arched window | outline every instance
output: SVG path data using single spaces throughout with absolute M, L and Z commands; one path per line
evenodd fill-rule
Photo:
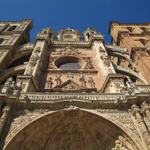
M 59 67 L 59 69 L 66 70 L 77 70 L 81 68 L 79 63 L 71 62 L 64 62 L 66 63 L 62 63 Z
M 80 62 L 79 64 L 78 58 L 74 57 L 65 57 L 58 59 L 55 63 L 55 64 L 57 67 L 58 68 L 64 70 L 77 70 L 81 69 Z

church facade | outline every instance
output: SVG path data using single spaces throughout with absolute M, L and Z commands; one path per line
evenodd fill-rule
M 37 34 L 34 43 L 29 42 L 29 32 L 32 27 L 32 20 L 24 20 L 16 22 L 0 22 L 0 149 L 7 150 L 102 150 L 150 150 L 150 69 L 149 61 L 150 59 L 150 23 L 138 24 L 124 24 L 117 22 L 110 22 L 109 32 L 112 37 L 112 44 L 105 43 L 103 36 L 94 29 L 88 28 L 81 34 L 78 30 L 67 28 L 55 33 L 51 28 L 45 28 Z

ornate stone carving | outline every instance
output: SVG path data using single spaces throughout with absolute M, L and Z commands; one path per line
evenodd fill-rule
M 104 64 L 108 67 L 110 66 L 110 63 L 109 56 L 108 56 L 104 54 L 101 55 L 101 59 L 102 59 Z
M 30 57 L 29 63 L 26 74 L 28 75 L 32 75 L 33 72 L 38 60 L 39 60 L 40 56 L 39 57 L 41 49 L 40 47 L 37 47 L 32 54 L 31 59 Z
M 21 84 L 17 83 L 17 85 L 15 81 L 12 80 L 14 79 L 10 77 L 8 80 L 7 78 L 7 80 L 2 88 L 1 92 L 4 93 L 9 94 L 18 95 L 21 89 Z
M 137 91 L 137 87 L 136 87 L 134 82 L 129 78 L 127 78 L 127 80 L 124 85 L 123 82 L 120 87 L 121 87 L 121 92 L 122 92 L 127 95 L 134 95 Z
M 132 120 L 132 119 L 128 113 L 123 113 L 120 111 L 116 110 L 106 109 L 103 110 L 101 109 L 96 110 L 101 113 L 107 118 L 111 120 L 113 122 L 119 125 L 121 125 L 133 132 L 136 136 L 137 135 L 138 138 L 140 138 L 139 133 L 138 133 L 136 128 Z M 120 124 L 117 123 L 119 122 Z
M 85 58 L 86 64 L 84 68 L 85 69 L 94 69 L 94 67 L 92 63 L 92 60 L 89 58 L 87 58 L 86 60 Z
M 80 32 L 76 30 L 68 28 L 69 29 L 62 30 L 59 32 L 58 37 L 59 41 L 80 41 Z
M 50 89 L 51 89 L 53 85 L 53 81 L 52 77 L 48 77 L 48 80 L 46 81 L 47 83 L 47 88 Z
M 3 129 L 7 119 L 9 111 L 10 111 L 10 106 L 5 106 L 2 112 L 2 114 L 0 118 L 0 137 L 2 133 L 2 131 Z
M 84 87 L 83 87 L 74 82 L 74 81 L 70 79 L 64 82 L 60 85 L 55 86 L 54 89 L 55 91 L 59 90 L 58 91 L 62 90 L 60 91 L 80 91 L 86 88 Z
M 79 79 L 80 83 L 81 81 L 81 86 L 86 87 L 86 83 L 87 83 L 83 75 L 81 75 L 81 77 Z
M 94 39 L 101 40 L 103 39 L 103 36 L 99 33 L 95 31 L 97 30 L 89 28 L 84 32 L 84 36 L 86 42 L 87 41 Z
M 33 62 L 35 62 L 39 59 L 39 55 L 36 53 L 34 53 L 31 58 L 32 63 Z
M 127 139 L 122 136 L 119 136 L 117 140 L 115 142 L 115 148 L 112 148 L 112 150 L 136 150 L 136 147 L 135 149 L 134 145 L 131 144 Z
M 95 83 L 92 77 L 89 77 L 88 82 L 89 83 L 91 88 L 95 88 Z
M 53 52 L 52 51 L 52 55 L 64 55 L 65 56 L 70 55 L 77 56 L 81 55 L 81 51 L 80 53 L 76 47 L 76 49 L 70 46 L 66 46 L 65 48 L 57 49 Z
M 137 125 L 137 127 L 139 131 L 139 133 L 143 143 L 145 143 L 143 144 L 148 146 L 145 146 L 150 148 L 150 135 L 145 123 L 141 114 L 140 108 L 136 105 L 133 105 L 131 108 L 130 113 L 132 114 L 134 121 L 136 127 Z
M 143 116 L 145 123 L 146 124 L 149 131 L 150 133 L 150 105 L 145 102 L 143 102 L 141 106 L 141 112 Z
M 50 40 L 50 36 L 52 32 L 50 28 L 46 28 L 42 30 L 37 34 L 36 39 L 37 40 L 46 40 L 49 44 Z
M 56 69 L 56 65 L 55 67 L 54 63 L 56 59 L 55 57 L 51 57 L 49 61 L 48 68 L 49 69 Z
M 59 76 L 56 76 L 55 82 L 56 80 L 56 85 L 60 85 L 62 83 L 61 76 L 62 75 L 57 75 Z
M 8 78 L 4 84 L 4 86 L 2 88 L 1 92 L 4 93 L 10 93 L 11 92 L 10 89 L 11 91 L 10 87 L 13 81 L 14 80 L 10 77 L 11 78 Z

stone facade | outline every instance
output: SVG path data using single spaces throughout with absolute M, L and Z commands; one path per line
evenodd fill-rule
M 112 38 L 112 45 L 106 44 L 102 35 L 93 29 L 87 28 L 82 35 L 78 30 L 68 28 L 56 33 L 50 28 L 46 28 L 40 31 L 37 35 L 34 43 L 29 42 L 29 31 L 32 26 L 32 20 L 24 20 L 16 22 L 0 22 L 0 117 L 0 149 L 7 150 L 88 150 L 150 150 L 150 81 L 149 74 L 150 72 L 148 63 L 150 43 L 149 32 L 150 24 L 123 24 L 116 22 L 112 22 L 110 26 L 110 31 Z

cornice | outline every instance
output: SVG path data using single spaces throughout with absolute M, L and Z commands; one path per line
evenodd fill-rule
M 113 109 L 128 110 L 132 105 L 136 103 L 141 104 L 145 101 L 145 102 L 150 103 L 150 94 L 149 96 L 150 90 L 150 86 L 137 86 L 136 88 L 140 91 L 130 94 L 108 93 L 57 93 L 59 92 L 51 93 L 38 92 L 28 93 L 21 93 L 19 97 L 19 95 L 15 97 L 16 96 L 10 95 L 0 94 L 0 100 L 2 100 L 9 104 L 15 105 L 15 109 L 17 106 L 28 107 L 36 107 L 34 108 L 42 107 L 46 108 L 59 109 L 59 107 L 63 108 L 70 105 L 77 106 L 81 108 L 92 109 L 101 109 L 99 108 L 108 109 Z
M 66 46 L 64 47 L 68 46 L 79 47 L 89 47 L 87 48 L 91 47 L 92 43 L 92 42 L 87 41 L 89 42 L 83 41 L 51 41 L 51 46 L 56 47 L 62 47 Z

